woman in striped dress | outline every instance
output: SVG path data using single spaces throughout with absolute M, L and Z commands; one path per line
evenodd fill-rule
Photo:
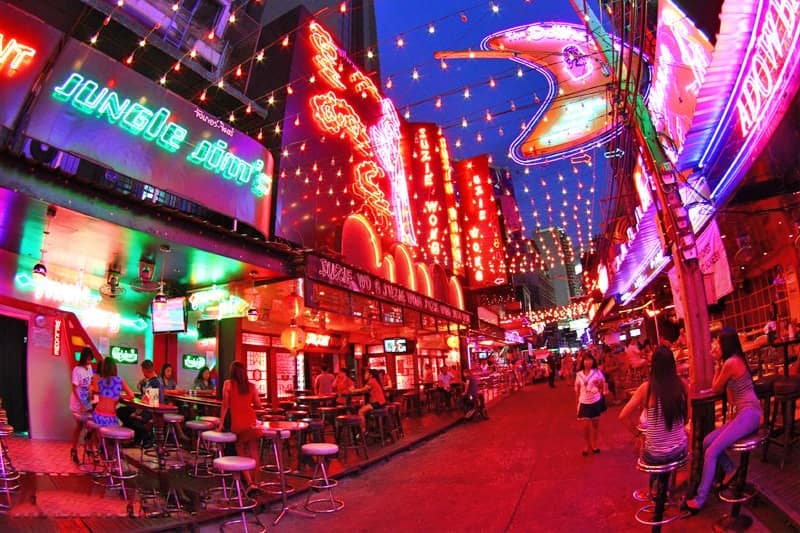
M 659 346 L 653 354 L 649 380 L 642 383 L 620 413 L 619 418 L 636 437 L 640 435 L 639 423 L 642 412 L 646 411 L 646 427 L 644 431 L 644 444 L 642 455 L 647 462 L 653 464 L 664 464 L 672 462 L 687 454 L 688 446 L 688 438 L 685 430 L 688 414 L 688 390 L 686 385 L 677 374 L 674 356 L 670 349 L 665 346 Z M 656 476 L 651 476 L 652 483 Z

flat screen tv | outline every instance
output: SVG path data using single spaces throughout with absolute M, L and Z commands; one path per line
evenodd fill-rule
M 408 339 L 404 338 L 388 338 L 383 340 L 384 349 L 384 353 L 389 353 L 406 354 L 411 351 L 411 344 Z
M 167 299 L 166 303 L 159 305 L 151 304 L 152 329 L 154 334 L 163 333 L 170 333 L 185 332 L 187 329 L 187 320 L 186 301 L 185 297 L 174 297 Z

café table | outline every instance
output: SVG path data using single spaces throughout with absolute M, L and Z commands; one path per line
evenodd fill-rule
M 336 394 L 331 395 L 325 394 L 327 395 L 315 395 L 297 396 L 296 400 L 298 404 L 309 404 L 312 414 L 318 412 L 319 407 L 325 402 L 335 401 L 336 397 Z
M 715 429 L 716 421 L 716 402 L 723 402 L 723 410 L 724 412 L 725 393 L 715 393 L 709 389 L 704 389 L 690 394 L 690 400 L 692 408 L 691 459 L 689 485 L 692 493 L 696 488 L 702 475 L 703 459 L 703 441 L 706 436 Z
M 786 340 L 782 340 L 772 343 L 772 346 L 776 348 L 783 348 L 783 359 L 784 377 L 789 377 L 789 369 L 790 363 L 789 350 L 790 346 L 800 345 L 800 339 L 788 339 Z
M 353 398 L 357 396 L 366 396 L 367 392 L 360 390 L 353 390 L 341 394 L 341 396 L 344 396 L 346 402 L 345 406 L 348 412 L 352 412 L 354 407 L 352 404 Z

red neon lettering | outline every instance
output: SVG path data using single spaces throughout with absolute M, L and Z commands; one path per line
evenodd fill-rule
M 337 67 L 339 58 L 338 49 L 334 43 L 331 35 L 318 24 L 314 22 L 308 26 L 311 31 L 310 38 L 311 43 L 317 53 L 313 58 L 314 63 L 317 67 L 319 73 L 332 87 L 344 90 L 346 87 L 342 81 Z
M 370 96 L 377 102 L 381 102 L 382 100 L 380 95 L 375 85 L 371 79 L 359 71 L 355 71 L 350 75 L 349 79 L 353 86 L 354 90 L 360 94 L 365 94 Z
M 377 227 L 382 228 L 386 231 L 391 231 L 393 218 L 391 207 L 377 183 L 377 181 L 385 179 L 384 171 L 373 161 L 367 160 L 359 163 L 355 168 L 355 178 L 353 184 L 353 194 L 363 200 L 362 208 L 371 216 Z
M 366 128 L 354 109 L 349 103 L 330 92 L 313 96 L 310 100 L 314 118 L 320 127 L 329 133 L 334 134 L 346 135 L 353 143 L 356 149 L 364 156 L 372 157 L 372 150 Z
M 36 54 L 36 50 L 30 47 L 20 43 L 14 38 L 6 42 L 4 34 L 0 33 L 0 67 L 4 66 L 10 58 L 10 62 L 8 66 L 9 70 L 17 70 L 23 62 L 28 62 Z

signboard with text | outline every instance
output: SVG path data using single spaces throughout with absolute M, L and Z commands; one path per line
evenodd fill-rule
M 52 27 L 11 5 L 0 1 L 0 76 L 0 125 L 11 129 L 23 104 L 29 96 L 34 83 L 52 54 L 62 34 Z
M 115 171 L 196 202 L 208 208 L 253 226 L 266 235 L 269 229 L 273 162 L 271 155 L 264 146 L 220 120 L 120 63 L 75 40 L 71 40 L 65 47 L 47 79 L 33 107 L 30 121 L 24 133 L 37 140 L 100 163 Z
M 138 349 L 134 347 L 112 346 L 110 348 L 109 355 L 113 360 L 119 364 L 129 364 L 133 365 L 138 363 L 139 355 Z

